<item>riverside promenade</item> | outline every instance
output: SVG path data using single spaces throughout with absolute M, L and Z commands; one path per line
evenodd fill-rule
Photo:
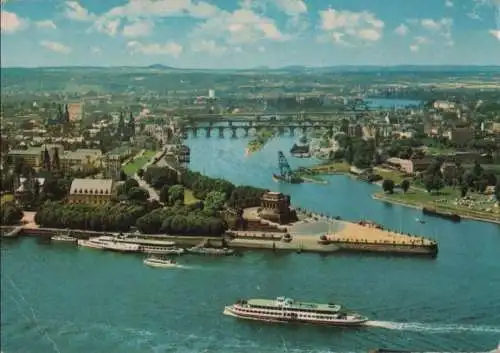
M 310 213 L 301 213 L 297 222 L 287 225 L 279 225 L 258 217 L 257 208 L 245 209 L 243 217 L 247 219 L 274 226 L 283 230 L 286 229 L 291 237 L 287 238 L 281 233 L 277 233 L 274 237 L 268 236 L 255 236 L 254 232 L 237 232 L 234 239 L 230 241 L 229 245 L 234 247 L 263 248 L 279 250 L 289 250 L 317 252 L 327 253 L 337 251 L 391 253 L 418 255 L 428 255 L 435 256 L 438 252 L 438 245 L 436 241 L 423 237 L 407 234 L 403 234 L 388 230 L 374 223 L 361 221 L 356 223 L 334 219 Z

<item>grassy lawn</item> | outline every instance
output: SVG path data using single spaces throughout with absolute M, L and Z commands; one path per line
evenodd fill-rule
M 198 201 L 199 201 L 194 195 L 192 191 L 188 189 L 185 189 L 184 194 L 184 203 L 185 205 L 189 205 L 194 203 Z
M 350 169 L 350 165 L 344 162 L 330 162 L 332 163 L 327 163 L 314 166 L 309 168 L 309 169 L 320 172 L 325 172 L 348 173 Z
M 383 179 L 389 179 L 393 180 L 396 184 L 400 184 L 404 179 L 408 179 L 411 180 L 411 178 L 407 177 L 405 177 L 403 173 L 397 171 L 393 171 L 385 169 L 375 167 L 374 169 L 374 173 L 379 175 L 383 177 Z
M 4 204 L 6 202 L 10 202 L 14 201 L 14 196 L 11 194 L 6 194 L 2 196 L 1 195 L 0 204 L 0 205 Z
M 415 206 L 435 208 L 439 210 L 451 212 L 464 216 L 468 216 L 498 220 L 500 217 L 500 208 L 494 207 L 494 203 L 488 200 L 487 196 L 479 194 L 470 194 L 471 197 L 483 203 L 476 203 L 477 207 L 469 207 L 456 204 L 457 199 L 460 199 L 460 190 L 448 187 L 443 189 L 438 193 L 429 193 L 422 191 L 411 189 L 406 193 L 397 191 L 393 194 L 379 193 L 376 194 L 377 197 L 388 201 L 393 201 Z M 489 208 L 492 211 L 485 211 Z M 440 200 L 448 200 L 445 202 Z
M 141 157 L 139 157 L 128 163 L 124 166 L 123 167 L 124 172 L 129 176 L 133 175 L 134 174 L 146 164 L 156 153 L 155 151 L 146 150 L 144 153 Z

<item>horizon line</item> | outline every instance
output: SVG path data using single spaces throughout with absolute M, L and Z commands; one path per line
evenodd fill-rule
M 276 70 L 293 68 L 316 69 L 341 68 L 387 68 L 410 67 L 428 68 L 445 67 L 452 67 L 463 68 L 467 67 L 476 68 L 491 67 L 500 68 L 500 64 L 403 64 L 381 65 L 359 64 L 361 65 L 344 64 L 321 66 L 315 66 L 294 64 L 277 67 L 262 65 L 252 67 L 230 68 L 189 67 L 180 67 L 163 64 L 151 64 L 149 65 L 66 65 L 44 66 L 1 66 L 0 69 L 42 69 L 65 68 L 100 68 L 104 69 L 121 68 L 145 68 L 154 69 L 154 66 L 165 69 L 190 70 L 257 70 L 261 69 Z

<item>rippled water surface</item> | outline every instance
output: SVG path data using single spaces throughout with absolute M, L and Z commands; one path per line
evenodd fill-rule
M 294 141 L 290 138 L 274 139 L 260 153 L 244 157 L 245 140 L 211 138 L 189 138 L 192 149 L 192 167 L 209 175 L 227 178 L 238 184 L 251 184 L 290 194 L 295 205 L 349 219 L 369 218 L 392 228 L 436 238 L 441 246 L 438 259 L 349 255 L 322 256 L 311 254 L 272 255 L 268 253 L 248 252 L 242 257 L 214 259 L 187 256 L 180 259 L 187 269 L 154 269 L 143 266 L 141 257 L 51 245 L 32 239 L 2 241 L 1 254 L 1 345 L 3 352 L 242 352 L 361 352 L 380 347 L 435 351 L 484 351 L 493 349 L 500 339 L 500 226 L 471 221 L 455 224 L 442 219 L 426 218 L 427 224 L 416 223 L 415 218 L 422 216 L 419 211 L 379 202 L 369 197 L 376 187 L 341 176 L 330 176 L 328 185 L 278 185 L 271 181 L 271 174 L 277 170 L 277 149 L 288 151 Z M 352 329 L 267 324 L 239 321 L 221 314 L 224 306 L 242 297 L 275 297 L 280 295 L 313 301 L 337 301 L 372 318 L 371 327 Z M 314 161 L 289 159 L 293 167 Z

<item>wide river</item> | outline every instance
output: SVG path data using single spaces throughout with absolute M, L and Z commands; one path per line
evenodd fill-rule
M 247 139 L 189 138 L 188 142 L 192 149 L 192 168 L 211 176 L 224 177 L 238 184 L 251 184 L 290 194 L 294 205 L 352 220 L 368 218 L 392 228 L 436 238 L 441 251 L 436 259 L 381 256 L 293 254 L 275 255 L 256 251 L 237 257 L 211 259 L 186 256 L 180 259 L 188 268 L 179 270 L 163 270 L 144 267 L 140 256 L 129 256 L 97 251 L 45 244 L 33 239 L 2 241 L 1 266 L 1 346 L 4 353 L 38 352 L 91 353 L 128 352 L 259 352 L 362 352 L 379 347 L 434 351 L 485 351 L 493 349 L 500 339 L 500 226 L 472 221 L 457 223 L 427 217 L 425 225 L 414 220 L 422 216 L 419 211 L 374 201 L 371 196 L 377 187 L 342 176 L 330 176 L 328 185 L 277 185 L 271 179 L 271 174 L 277 171 L 277 150 L 283 150 L 287 156 L 294 139 L 289 137 L 273 140 L 261 151 L 247 157 L 243 156 Z M 335 301 L 370 317 L 372 327 L 353 329 L 268 324 L 241 321 L 222 315 L 223 306 L 243 297 L 273 298 L 282 295 L 309 301 L 329 302 Z M 313 162 L 288 158 L 292 166 Z

